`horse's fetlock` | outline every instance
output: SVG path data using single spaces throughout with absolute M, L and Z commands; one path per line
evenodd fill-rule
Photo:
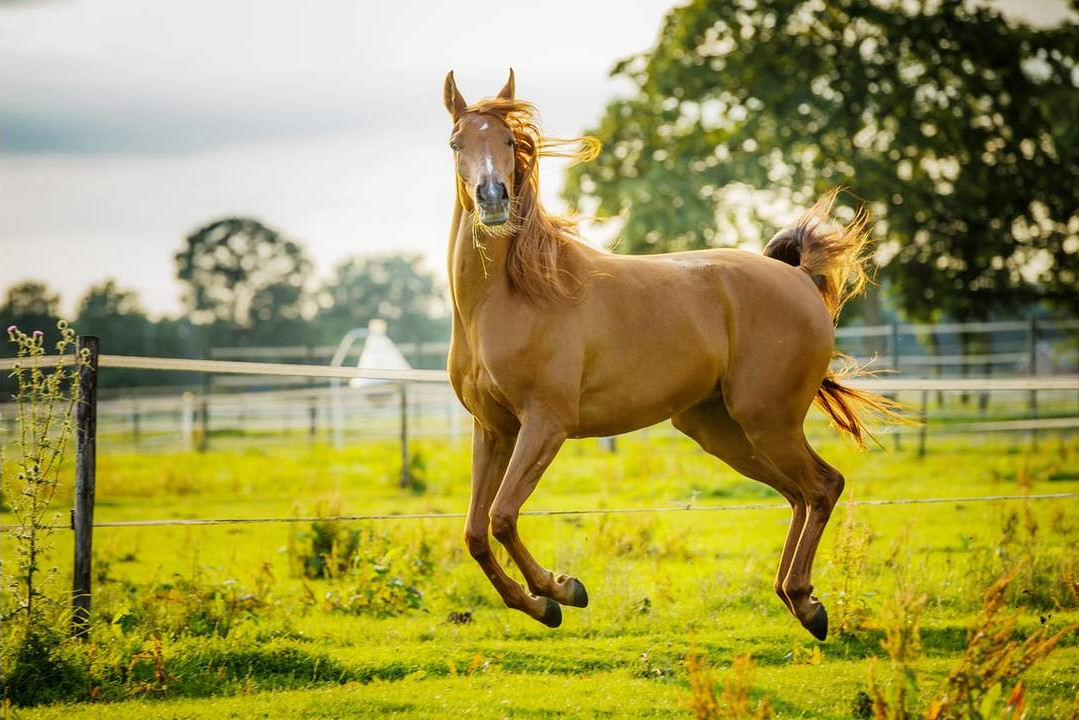
M 786 592 L 784 590 L 782 581 L 778 579 L 773 582 L 773 591 L 781 600 L 782 598 L 785 602 L 787 598 Z

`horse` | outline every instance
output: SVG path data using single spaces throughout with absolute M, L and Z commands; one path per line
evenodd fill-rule
M 581 242 L 574 219 L 549 214 L 540 203 L 538 158 L 553 155 L 584 162 L 597 157 L 601 146 L 595 138 L 553 139 L 541 135 L 534 106 L 516 99 L 513 70 L 497 96 L 467 104 L 450 71 L 444 83 L 444 103 L 451 116 L 456 195 L 449 239 L 448 270 L 453 322 L 447 370 L 456 395 L 473 417 L 471 495 L 464 532 L 466 547 L 506 604 L 553 628 L 562 624 L 562 606 L 587 607 L 589 595 L 580 579 L 546 569 L 529 552 L 518 531 L 519 512 L 566 439 L 613 436 L 666 421 L 744 476 L 775 488 L 793 508 L 774 584 L 775 592 L 811 635 L 824 641 L 829 626 L 826 608 L 812 593 L 811 570 L 821 536 L 844 487 L 844 476 L 815 453 L 804 435 L 803 421 L 814 401 L 846 433 L 861 445 L 869 412 L 891 420 L 901 417 L 894 402 L 840 382 L 858 370 L 832 370 L 834 330 L 840 307 L 865 284 L 869 219 L 863 209 L 842 229 L 825 232 L 838 191 L 829 192 L 796 222 L 773 238 L 761 254 L 732 248 L 638 256 L 617 255 Z M 527 589 L 506 574 L 491 549 L 489 534 L 505 547 L 527 584 Z

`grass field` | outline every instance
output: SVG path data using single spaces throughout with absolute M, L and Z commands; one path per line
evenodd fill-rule
M 699 653 L 720 685 L 731 685 L 733 659 L 749 654 L 754 666 L 749 685 L 754 702 L 767 696 L 775 718 L 847 718 L 873 672 L 884 686 L 897 681 L 881 643 L 902 593 L 927 596 L 919 618 L 921 650 L 910 664 L 921 709 L 962 656 L 986 589 L 1005 568 L 1023 563 L 1007 602 L 1020 613 L 1017 636 L 1079 620 L 1065 570 L 1079 538 L 1079 501 L 1073 500 L 887 506 L 837 510 L 817 557 L 814 586 L 832 615 L 833 636 L 818 644 L 789 615 L 770 589 L 788 518 L 786 510 L 526 517 L 520 532 L 538 559 L 585 582 L 592 602 L 585 610 L 565 608 L 563 627 L 551 630 L 504 606 L 462 546 L 460 519 L 388 520 L 327 527 L 298 524 L 99 529 L 95 535 L 94 643 L 64 653 L 80 669 L 71 685 L 54 684 L 52 704 L 6 710 L 24 718 L 361 717 L 393 712 L 404 717 L 667 717 L 690 714 L 687 652 Z M 370 513 L 463 512 L 468 501 L 468 447 L 418 441 L 420 484 L 397 488 L 397 447 L 390 443 L 360 444 L 343 451 L 297 444 L 209 454 L 133 455 L 103 453 L 98 462 L 97 520 Z M 737 475 L 681 438 L 658 436 L 620 439 L 617 454 L 602 452 L 593 440 L 569 443 L 525 509 L 715 506 L 780 500 L 773 491 Z M 817 448 L 847 476 L 846 500 L 1078 491 L 1079 452 L 1076 440 L 1045 435 L 1037 451 L 973 437 L 937 443 L 922 461 L 909 452 L 854 452 L 836 439 Z M 1079 689 L 1079 643 L 1073 633 L 1023 678 L 1031 718 L 1068 718 Z M 70 535 L 61 530 L 51 562 L 62 568 L 57 589 L 68 583 Z M 9 559 L 13 545 L 5 535 L 3 557 Z

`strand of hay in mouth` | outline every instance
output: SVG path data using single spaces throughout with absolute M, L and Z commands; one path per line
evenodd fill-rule
M 477 213 L 472 213 L 472 236 L 473 246 L 476 250 L 480 258 L 482 271 L 485 279 L 489 277 L 488 268 L 488 264 L 491 260 L 484 242 L 479 239 L 478 230 L 482 224 L 479 219 Z

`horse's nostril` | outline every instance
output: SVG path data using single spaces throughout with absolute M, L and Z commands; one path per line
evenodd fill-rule
M 481 205 L 490 206 L 500 205 L 508 203 L 509 198 L 507 186 L 503 182 L 490 181 L 479 184 L 476 189 L 476 196 L 478 201 Z

